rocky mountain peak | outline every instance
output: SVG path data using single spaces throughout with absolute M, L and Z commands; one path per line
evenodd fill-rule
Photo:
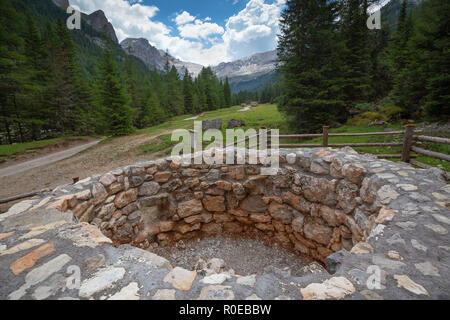
M 167 60 L 166 53 L 163 51 L 158 49 L 150 44 L 148 40 L 143 38 L 128 38 L 123 40 L 120 44 L 124 51 L 142 60 L 150 68 L 155 68 L 160 71 L 164 70 Z M 185 74 L 186 69 L 194 76 L 198 75 L 203 67 L 203 66 L 194 63 L 184 62 L 169 55 L 168 57 L 170 65 L 176 67 L 178 72 L 181 77 Z
M 98 31 L 103 32 L 107 35 L 114 41 L 118 44 L 118 40 L 113 26 L 108 20 L 105 14 L 102 10 L 98 10 L 88 15 L 84 16 L 87 23 L 92 26 L 92 27 Z

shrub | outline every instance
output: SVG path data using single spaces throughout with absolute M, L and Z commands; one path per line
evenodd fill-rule
M 375 112 L 366 112 L 361 114 L 360 114 L 349 120 L 348 123 L 350 125 L 367 125 L 373 122 L 378 121 L 386 121 L 386 117 L 383 115 L 379 113 Z
M 404 109 L 400 107 L 394 106 L 383 106 L 380 108 L 382 113 L 390 120 L 399 120 L 401 116 L 401 115 L 404 111 Z

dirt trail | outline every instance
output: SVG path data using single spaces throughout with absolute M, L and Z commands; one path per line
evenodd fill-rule
M 168 134 L 172 131 L 165 131 L 153 135 L 145 134 L 136 135 L 117 138 L 111 141 L 103 142 L 63 160 L 4 177 L 0 177 L 0 199 L 46 188 L 52 188 L 64 184 L 71 183 L 75 177 L 83 179 L 93 175 L 105 173 L 112 170 L 139 162 L 153 160 L 164 156 L 165 152 L 161 152 L 150 154 L 142 154 L 138 147 L 161 135 Z M 4 212 L 15 203 L 7 203 L 9 204 L 0 206 L 0 212 Z
M 36 168 L 59 161 L 70 157 L 99 143 L 102 140 L 97 140 L 92 142 L 62 151 L 32 160 L 0 169 L 0 178 L 1 178 L 13 175 L 29 170 Z

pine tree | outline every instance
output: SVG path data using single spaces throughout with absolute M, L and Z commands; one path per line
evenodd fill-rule
M 344 0 L 340 9 L 341 20 L 339 34 L 339 40 L 341 45 L 336 53 L 339 54 L 334 56 L 334 61 L 338 63 L 340 67 L 337 72 L 340 76 L 340 81 L 336 84 L 340 92 L 341 99 L 345 100 L 347 105 L 350 106 L 363 102 L 371 101 L 374 94 L 372 87 L 372 82 L 371 73 L 372 69 L 371 48 L 372 43 L 367 25 L 367 0 Z
M 292 130 L 296 132 L 310 132 L 320 130 L 323 125 L 330 125 L 334 123 L 340 114 L 345 113 L 345 102 L 336 98 L 332 90 L 335 73 L 335 62 L 331 59 L 336 51 L 334 34 L 336 21 L 336 3 L 325 0 L 288 0 L 280 22 L 281 33 L 278 46 L 279 70 L 283 77 L 284 94 L 280 102 L 280 109 L 288 115 L 288 122 Z
M 185 113 L 190 114 L 194 112 L 194 91 L 192 79 L 191 75 L 190 75 L 188 70 L 186 68 L 185 74 L 183 80 L 183 87 L 184 105 L 184 109 Z
M 14 142 L 13 131 L 13 122 L 18 120 L 14 116 L 14 103 L 16 95 L 21 90 L 23 77 L 20 73 L 20 67 L 25 63 L 25 57 L 18 52 L 22 44 L 22 40 L 19 35 L 17 24 L 19 17 L 17 13 L 12 6 L 10 0 L 0 0 L 0 115 L 2 124 L 6 133 L 7 142 L 11 144 Z
M 227 76 L 225 80 L 224 87 L 224 93 L 225 103 L 225 107 L 228 108 L 232 106 L 232 94 L 228 76 Z
M 119 136 L 130 134 L 133 130 L 131 121 L 132 119 L 131 109 L 129 106 L 129 99 L 120 81 L 120 77 L 116 63 L 113 59 L 111 50 L 108 48 L 103 51 L 102 59 L 100 63 L 99 77 L 97 81 L 98 101 L 105 113 L 105 117 L 107 120 L 107 132 L 112 135 Z
M 409 88 L 409 96 L 415 98 L 416 101 L 410 101 L 408 106 L 412 107 L 423 104 L 425 112 L 428 116 L 438 120 L 447 121 L 450 119 L 450 39 L 449 35 L 450 25 L 450 2 L 446 0 L 428 0 L 421 3 L 418 8 L 415 24 L 414 33 L 408 43 L 410 55 L 410 61 L 406 69 L 406 74 L 405 78 Z M 404 98 L 408 97 L 405 93 Z

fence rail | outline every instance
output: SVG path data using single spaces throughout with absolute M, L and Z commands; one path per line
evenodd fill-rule
M 323 144 L 280 144 L 280 148 L 303 148 L 334 147 L 338 148 L 347 147 L 402 147 L 402 154 L 381 154 L 376 156 L 381 159 L 400 159 L 401 161 L 410 163 L 423 168 L 429 168 L 430 166 L 412 159 L 419 157 L 415 154 L 423 155 L 437 159 L 450 162 L 450 155 L 445 154 L 424 149 L 419 147 L 425 142 L 437 143 L 450 145 L 450 139 L 446 138 L 417 135 L 416 134 L 422 132 L 419 130 L 415 130 L 415 125 L 407 125 L 404 131 L 376 132 L 364 133 L 329 133 L 329 126 L 323 126 L 323 134 L 304 134 L 282 135 L 279 136 L 280 139 L 294 139 L 323 138 Z M 403 135 L 403 142 L 399 143 L 392 142 L 380 143 L 352 143 L 334 144 L 329 142 L 329 137 L 356 137 L 379 136 L 393 136 L 396 135 Z
M 430 168 L 430 166 L 414 160 L 418 155 L 422 155 L 441 160 L 450 162 L 450 155 L 445 154 L 424 149 L 419 147 L 425 142 L 444 144 L 450 145 L 450 139 L 446 138 L 417 135 L 422 130 L 415 130 L 415 125 L 410 124 L 406 126 L 404 131 L 375 132 L 363 133 L 329 133 L 329 126 L 324 126 L 322 134 L 295 134 L 279 135 L 278 139 L 301 139 L 322 138 L 324 142 L 315 144 L 281 143 L 277 146 L 281 148 L 309 148 L 332 147 L 338 148 L 349 147 L 402 147 L 402 154 L 381 154 L 375 155 L 381 159 L 399 159 L 404 162 L 410 163 L 421 168 Z M 334 137 L 357 137 L 380 136 L 396 136 L 403 135 L 403 142 L 369 143 L 329 143 L 329 138 Z M 227 147 L 236 146 L 240 143 L 249 141 L 252 138 L 258 138 L 263 135 L 259 133 L 254 136 L 229 144 Z M 271 130 L 268 128 L 267 133 L 268 142 L 267 147 L 271 147 Z M 195 133 L 191 129 L 191 134 Z

